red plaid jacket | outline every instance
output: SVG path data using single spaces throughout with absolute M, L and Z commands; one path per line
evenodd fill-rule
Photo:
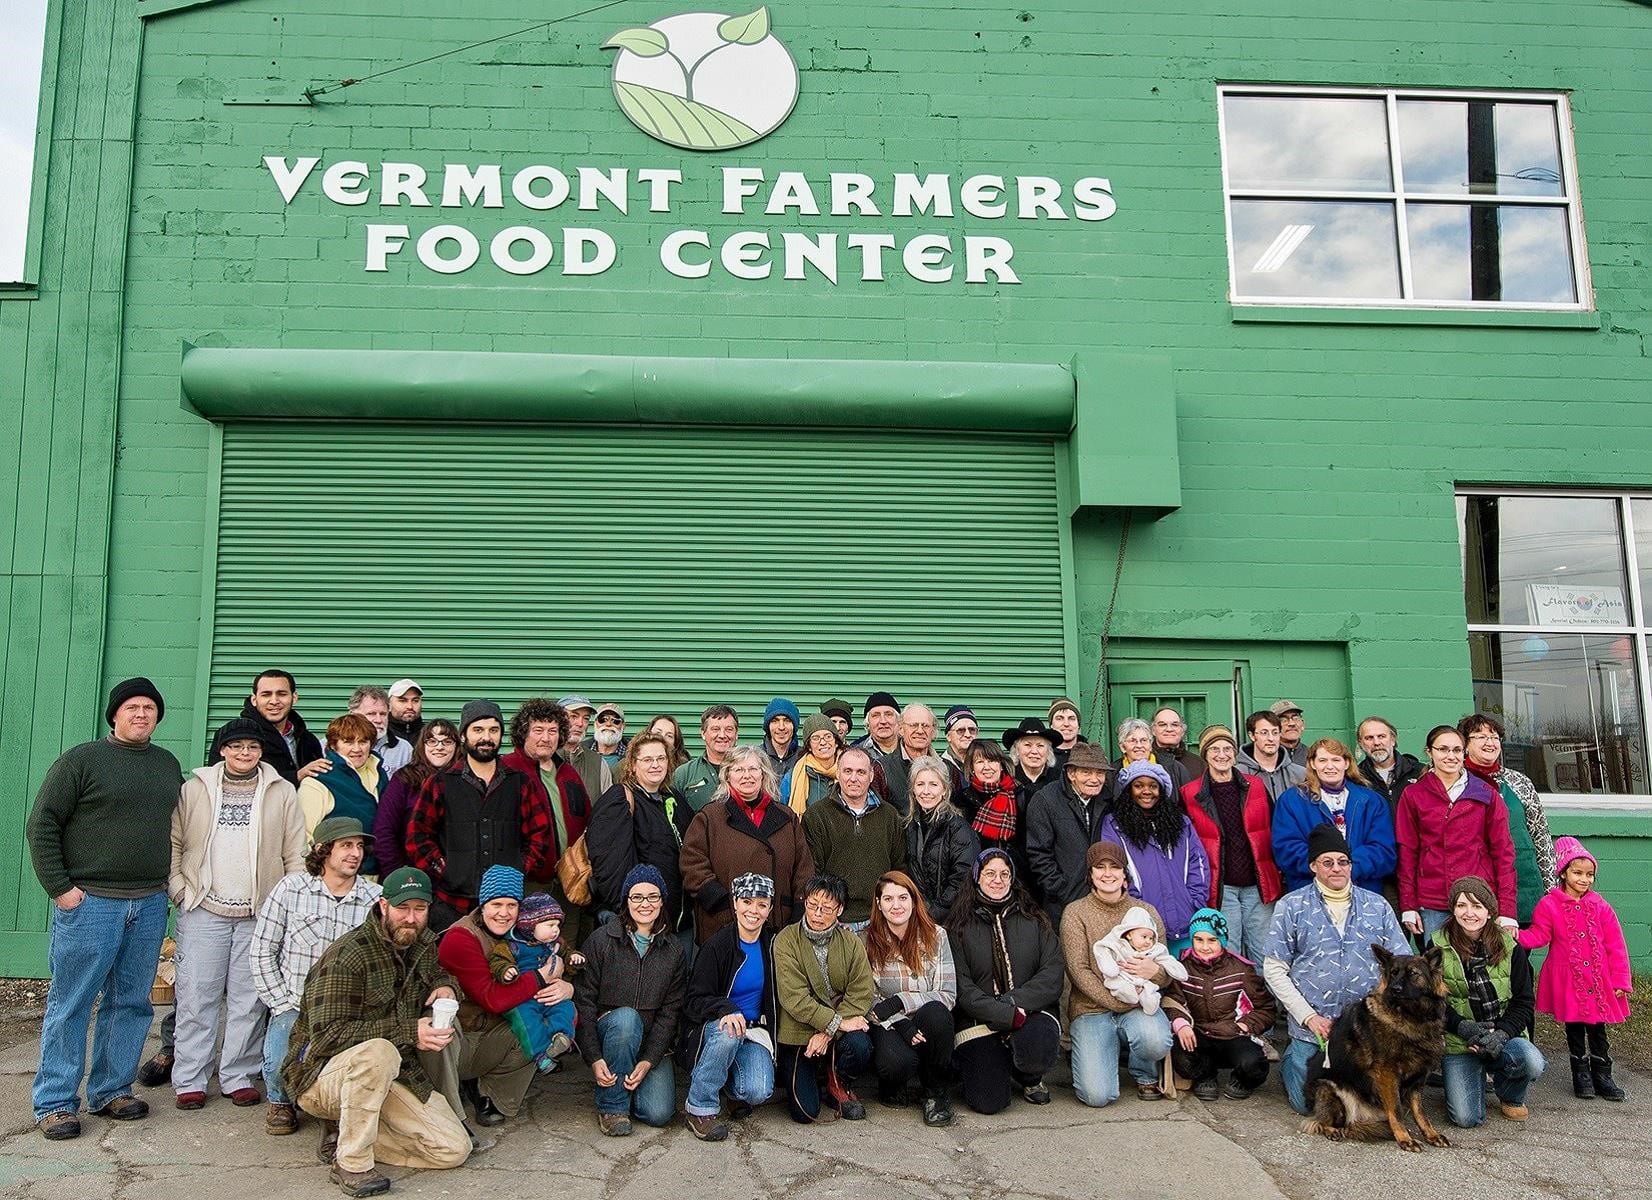
M 547 795 L 539 780 L 498 761 L 491 782 L 483 790 L 462 757 L 426 780 L 413 804 L 407 842 L 408 862 L 429 874 L 436 896 L 462 913 L 474 908 L 478 883 L 485 868 L 499 862 L 519 867 L 528 878 L 539 878 L 556 854 L 554 825 Z M 480 810 L 502 800 L 510 801 L 517 815 L 519 862 L 506 854 L 487 855 L 476 848 L 476 831 L 485 819 Z M 449 823 L 456 803 L 464 805 L 473 818 L 460 828 Z

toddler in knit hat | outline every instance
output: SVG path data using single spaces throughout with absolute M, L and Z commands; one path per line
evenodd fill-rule
M 553 897 L 539 892 L 521 899 L 516 923 L 506 936 L 496 941 L 489 952 L 489 968 L 496 982 L 508 986 L 527 974 L 537 990 L 564 978 L 565 970 L 576 971 L 585 961 L 576 953 L 563 957 L 560 935 L 563 911 Z M 543 1075 L 558 1070 L 558 1058 L 572 1048 L 576 1012 L 571 998 L 548 1005 L 530 997 L 511 1008 L 506 1016 L 525 1054 L 534 1060 Z

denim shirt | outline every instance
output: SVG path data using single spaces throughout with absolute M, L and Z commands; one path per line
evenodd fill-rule
M 1277 905 L 1263 954 L 1288 964 L 1292 982 L 1317 1013 L 1334 1020 L 1345 1007 L 1368 994 L 1380 982 L 1381 969 L 1370 949 L 1376 943 L 1398 955 L 1411 952 L 1403 931 L 1381 894 L 1357 886 L 1352 889 L 1352 898 L 1343 931 L 1339 933 L 1314 883 L 1283 896 Z M 1317 1039 L 1292 1016 L 1288 1016 L 1289 1035 L 1294 1039 L 1312 1042 Z

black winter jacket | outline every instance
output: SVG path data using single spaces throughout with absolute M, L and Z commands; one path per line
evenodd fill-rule
M 1368 781 L 1368 786 L 1387 800 L 1392 818 L 1397 810 L 1400 795 L 1409 784 L 1417 781 L 1427 768 L 1417 759 L 1409 754 L 1399 753 L 1396 757 L 1396 767 L 1391 781 L 1385 782 L 1368 755 L 1359 761 L 1359 769 Z
M 587 1065 L 604 1057 L 597 1019 L 619 1008 L 635 1009 L 643 1019 L 644 1033 L 639 1059 L 658 1065 L 672 1051 L 686 994 L 687 969 L 683 950 L 677 938 L 661 922 L 645 956 L 638 955 L 629 930 L 617 919 L 598 927 L 582 947 L 586 962 L 574 979 L 577 1018 L 576 1043 Z
M 977 834 L 960 814 L 948 812 L 928 821 L 919 816 L 906 825 L 904 832 L 908 873 L 916 884 L 932 917 L 941 920 L 949 912 L 961 889 L 972 885 L 972 872 L 974 860 L 982 848 Z
M 616 784 L 605 793 L 593 808 L 585 833 L 586 847 L 592 867 L 592 892 L 600 908 L 617 913 L 624 912 L 622 890 L 626 874 L 641 862 L 659 868 L 666 882 L 664 922 L 672 930 L 678 928 L 683 912 L 680 859 L 683 834 L 694 814 L 687 803 L 668 792 L 652 799 L 639 788 Z M 668 816 L 666 800 L 670 800 L 672 811 Z
M 297 748 L 297 761 L 278 729 L 255 708 L 250 699 L 245 702 L 240 717 L 254 721 L 259 727 L 259 739 L 262 751 L 261 761 L 269 764 L 288 782 L 297 787 L 299 767 L 323 757 L 324 751 L 319 739 L 309 731 L 303 719 L 295 709 L 289 715 Z M 215 736 L 206 765 L 215 765 L 223 759 L 222 748 Z
M 1108 807 L 1105 792 L 1090 801 L 1087 812 L 1069 782 L 1062 778 L 1034 794 L 1026 809 L 1026 851 L 1034 880 L 1048 908 L 1056 911 L 1090 891 L 1087 851 L 1095 841 Z
M 1056 1017 L 1065 975 L 1065 966 L 1058 936 L 1043 918 L 1027 910 L 1012 907 L 1001 919 L 1015 987 L 1002 995 L 996 994 L 993 965 L 993 913 L 979 900 L 972 908 L 969 920 L 957 928 L 948 927 L 957 975 L 958 997 L 954 1015 L 959 1029 L 981 1023 L 998 1032 L 1010 1032 L 1017 1007 L 1030 1013 L 1044 1011 Z
M 736 975 L 744 960 L 737 927 L 730 925 L 718 930 L 697 950 L 689 978 L 677 1052 L 678 1065 L 686 1072 L 691 1071 L 702 1050 L 705 1025 L 739 1010 L 730 997 Z M 759 934 L 765 976 L 760 1019 L 756 1024 L 767 1029 L 772 1040 L 778 1037 L 778 1005 L 773 952 L 774 931 L 766 926 Z

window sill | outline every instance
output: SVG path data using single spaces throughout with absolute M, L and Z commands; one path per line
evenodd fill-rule
M 1236 323 L 1330 324 L 1339 325 L 1402 325 L 1444 327 L 1541 328 L 1597 330 L 1602 326 L 1599 311 L 1509 309 L 1505 310 L 1321 306 L 1292 306 L 1230 303 L 1231 320 Z
M 0 301 L 9 300 L 35 300 L 39 298 L 39 285 L 13 282 L 0 283 Z
M 1626 796 L 1541 794 L 1540 798 L 1555 836 L 1563 834 L 1586 838 L 1592 836 L 1652 837 L 1652 796 Z

